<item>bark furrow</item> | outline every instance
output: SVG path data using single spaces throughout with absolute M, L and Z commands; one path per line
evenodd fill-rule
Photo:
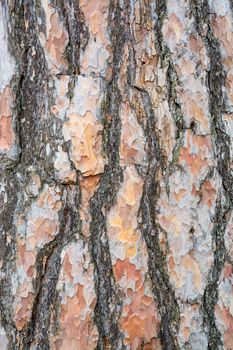
M 209 105 L 211 116 L 212 140 L 215 155 L 217 162 L 217 169 L 222 180 L 223 189 L 222 193 L 225 198 L 218 197 L 216 205 L 214 219 L 214 226 L 212 232 L 214 251 L 214 262 L 209 272 L 209 280 L 204 292 L 203 301 L 204 322 L 208 330 L 208 349 L 217 348 L 222 345 L 222 336 L 216 324 L 215 315 L 215 306 L 218 300 L 218 290 L 219 280 L 224 266 L 228 258 L 225 242 L 225 234 L 227 223 L 227 218 L 229 213 L 232 209 L 233 187 L 233 179 L 230 167 L 230 149 L 231 145 L 229 136 L 227 135 L 222 117 L 225 110 L 225 105 L 223 92 L 223 88 L 225 84 L 225 74 L 223 66 L 219 41 L 213 34 L 211 23 L 211 12 L 209 7 L 208 0 L 198 1 L 193 2 L 192 7 L 196 22 L 197 32 L 204 40 L 209 58 L 208 84 L 209 96 Z M 206 25 L 206 34 L 203 33 L 203 26 Z

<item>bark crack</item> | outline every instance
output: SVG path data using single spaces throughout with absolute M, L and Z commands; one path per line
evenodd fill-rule
M 160 244 L 159 235 L 163 231 L 156 219 L 156 204 L 160 194 L 159 174 L 166 176 L 166 161 L 159 144 L 159 138 L 156 132 L 156 120 L 150 96 L 147 90 L 132 83 L 133 91 L 133 99 L 143 106 L 139 108 L 145 114 L 145 118 L 139 118 L 139 121 L 143 128 L 147 143 L 147 164 L 144 170 L 138 167 L 138 172 L 142 176 L 144 181 L 143 190 L 139 211 L 140 221 L 139 225 L 148 250 L 148 265 L 149 273 L 152 284 L 152 292 L 157 303 L 161 319 L 160 324 L 160 337 L 162 348 L 167 350 L 172 349 L 179 349 L 177 338 L 179 330 L 180 318 L 179 306 L 175 296 L 174 289 L 170 281 L 167 266 L 166 256 Z M 176 88 L 178 80 L 174 70 L 172 59 L 168 47 L 163 43 L 162 26 L 167 13 L 166 5 L 166 1 L 156 1 L 156 13 L 157 19 L 155 27 L 157 40 L 156 47 L 159 54 L 162 68 L 167 67 L 166 77 L 167 79 L 167 93 L 169 108 L 172 115 L 176 122 L 178 143 L 181 137 L 181 128 L 183 128 L 183 119 L 180 106 L 177 101 Z M 136 70 L 136 63 L 134 58 L 132 66 L 134 66 L 134 77 Z M 182 121 L 181 125 L 179 124 L 180 118 Z M 145 123 L 140 120 L 145 119 Z M 172 152 L 176 149 L 177 144 Z
M 21 334 L 20 345 L 25 349 L 29 349 L 31 345 L 35 342 L 38 350 L 50 349 L 49 340 L 49 326 L 50 322 L 51 308 L 54 302 L 56 294 L 56 288 L 61 266 L 61 253 L 66 245 L 76 240 L 77 234 L 81 233 L 81 222 L 79 216 L 80 193 L 77 189 L 78 184 L 72 185 L 63 186 L 63 201 L 64 205 L 60 213 L 60 229 L 54 240 L 50 241 L 41 248 L 37 255 L 36 264 L 37 276 L 34 282 L 35 295 L 36 294 L 33 305 L 31 318 L 27 326 L 22 330 Z
M 84 15 L 79 5 L 79 0 L 73 1 L 75 0 L 60 1 L 62 0 L 53 0 L 53 4 L 58 10 L 58 12 L 66 27 L 68 34 L 69 40 L 66 49 L 65 55 L 69 66 L 68 71 L 63 73 L 70 76 L 69 86 L 69 90 L 68 94 L 71 100 L 72 99 L 76 76 L 80 74 L 80 58 L 81 52 L 84 52 L 88 43 L 89 39 L 89 33 L 87 25 L 86 26 Z
M 206 326 L 208 334 L 208 349 L 213 349 L 222 346 L 221 334 L 217 327 L 215 319 L 215 308 L 218 298 L 218 287 L 219 281 L 224 265 L 226 261 L 230 262 L 226 248 L 224 238 L 227 222 L 227 214 L 232 210 L 233 204 L 233 177 L 230 168 L 230 139 L 225 130 L 225 126 L 222 117 L 225 108 L 224 103 L 223 89 L 225 78 L 225 74 L 222 61 L 220 45 L 217 39 L 214 35 L 211 26 L 211 17 L 208 0 L 196 0 L 192 2 L 191 7 L 195 18 L 197 31 L 204 41 L 207 51 L 210 63 L 207 82 L 209 93 L 209 104 L 211 116 L 212 142 L 213 144 L 215 157 L 217 161 L 217 169 L 222 179 L 224 201 L 221 197 L 217 198 L 214 221 L 214 226 L 212 232 L 212 237 L 214 248 L 214 262 L 209 272 L 208 283 L 205 289 L 203 299 L 203 303 L 204 325 Z M 206 25 L 206 32 L 204 33 L 203 29 Z
M 162 27 L 165 19 L 167 15 L 167 4 L 166 0 L 156 0 L 156 22 L 155 29 L 157 38 L 156 43 L 156 47 L 160 57 L 161 65 L 162 69 L 166 68 L 166 75 L 167 95 L 169 110 L 175 123 L 176 127 L 176 142 L 172 152 L 173 156 L 172 160 L 169 165 L 167 177 L 169 176 L 174 169 L 177 161 L 179 157 L 180 148 L 182 147 L 184 135 L 185 128 L 185 124 L 183 114 L 181 108 L 177 95 L 176 88 L 180 83 L 176 72 L 174 66 L 170 51 L 164 40 L 162 31 Z M 167 191 L 169 194 L 169 189 L 167 184 Z
M 120 106 L 123 99 L 121 92 L 118 86 L 119 82 L 120 67 L 123 54 L 124 48 L 128 39 L 127 35 L 129 23 L 130 6 L 128 1 L 121 5 L 120 0 L 111 0 L 109 7 L 109 18 L 110 38 L 113 49 L 112 60 L 112 76 L 106 87 L 106 94 L 102 104 L 102 113 L 105 118 L 103 122 L 104 124 L 103 147 L 107 157 L 108 163 L 105 167 L 104 172 L 101 176 L 100 184 L 98 189 L 90 201 L 91 222 L 90 227 L 91 236 L 90 239 L 90 245 L 95 271 L 95 288 L 97 296 L 97 303 L 95 309 L 95 320 L 99 333 L 99 339 L 97 349 L 124 349 L 122 338 L 118 323 L 121 314 L 122 302 L 120 299 L 120 292 L 118 288 L 114 277 L 110 253 L 106 224 L 106 215 L 115 202 L 117 193 L 123 178 L 123 171 L 119 162 L 119 151 L 121 132 Z
M 147 157 L 148 164 L 144 178 L 144 185 L 139 212 L 141 220 L 141 231 L 145 240 L 149 257 L 148 264 L 149 272 L 152 283 L 152 290 L 159 307 L 159 311 L 161 316 L 160 333 L 162 348 L 167 350 L 172 349 L 179 349 L 177 339 L 179 329 L 180 315 L 179 308 L 173 287 L 169 279 L 167 268 L 166 258 L 160 245 L 159 239 L 160 227 L 156 220 L 156 202 L 159 196 L 160 189 L 158 177 L 159 171 L 164 172 L 164 157 L 161 150 L 156 133 L 155 117 L 150 97 L 147 91 L 138 87 L 134 87 L 139 91 L 146 116 L 146 125 L 144 130 L 147 140 Z
M 16 241 L 14 224 L 10 226 L 7 219 L 5 226 L 11 238 L 11 246 L 9 252 L 7 251 L 4 258 L 5 262 L 2 270 L 5 276 L 5 281 L 1 286 L 1 294 L 0 305 L 3 323 L 8 335 L 11 349 L 19 348 L 28 349 L 35 345 L 37 349 L 50 349 L 48 336 L 51 314 L 51 309 L 55 301 L 56 287 L 61 265 L 61 251 L 69 243 L 75 240 L 77 234 L 81 232 L 81 224 L 79 215 L 80 194 L 78 180 L 74 185 L 57 183 L 55 173 L 52 155 L 47 153 L 45 145 L 49 145 L 53 152 L 56 146 L 55 142 L 56 138 L 53 134 L 53 118 L 48 118 L 50 114 L 50 106 L 52 99 L 53 87 L 50 88 L 52 77 L 48 70 L 44 51 L 39 40 L 39 31 L 45 31 L 45 21 L 41 1 L 36 0 L 28 1 L 13 0 L 10 5 L 6 3 L 9 14 L 9 48 L 17 63 L 17 72 L 12 81 L 15 103 L 14 113 L 17 117 L 17 129 L 21 151 L 20 157 L 12 172 L 9 172 L 8 196 L 12 194 L 12 184 L 14 184 L 14 194 L 12 198 L 14 205 L 10 202 L 11 210 L 6 206 L 5 215 L 11 211 L 12 219 L 20 201 L 21 211 L 28 206 L 24 195 L 28 172 L 32 168 L 40 177 L 42 187 L 44 183 L 56 183 L 63 194 L 63 207 L 60 212 L 60 230 L 54 240 L 47 243 L 38 252 L 36 258 L 36 265 L 37 275 L 34 281 L 35 298 L 33 303 L 31 319 L 22 331 L 18 332 L 12 319 L 13 296 L 9 295 L 11 282 L 10 272 L 13 272 L 15 265 L 15 247 Z M 75 64 L 79 64 L 80 42 L 83 38 L 78 35 L 78 44 L 74 40 L 78 31 L 74 30 L 69 46 L 71 54 L 68 58 L 72 73 L 77 73 Z M 69 23 L 78 28 L 78 20 L 76 11 L 80 8 L 75 5 L 75 9 L 70 13 L 71 19 Z M 10 299 L 8 307 L 4 309 L 4 304 Z M 39 23 L 38 16 L 43 22 Z M 66 3 L 73 6 L 73 2 Z

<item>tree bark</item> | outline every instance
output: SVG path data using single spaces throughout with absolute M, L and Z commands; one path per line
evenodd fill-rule
M 233 0 L 24 0 L 0 0 L 0 269 L 0 349 L 125 350 L 131 349 L 198 350 L 233 349 L 233 182 L 232 169 L 233 109 Z

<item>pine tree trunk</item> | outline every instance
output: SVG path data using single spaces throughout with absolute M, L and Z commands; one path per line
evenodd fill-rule
M 204 350 L 233 349 L 233 178 L 232 174 L 233 104 L 233 0 L 1 0 L 0 13 L 0 265 L 0 349 L 120 350 L 125 349 Z

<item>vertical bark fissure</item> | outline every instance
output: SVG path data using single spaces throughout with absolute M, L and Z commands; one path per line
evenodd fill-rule
M 29 349 L 34 340 L 38 350 L 41 349 L 50 349 L 49 342 L 49 331 L 51 308 L 55 298 L 56 288 L 61 266 L 61 250 L 68 244 L 76 240 L 77 235 L 80 234 L 81 228 L 81 224 L 79 216 L 79 211 L 80 195 L 76 185 L 68 185 L 63 187 L 63 196 L 62 200 L 64 204 L 59 216 L 60 216 L 60 227 L 59 232 L 54 239 L 43 246 L 37 254 L 36 264 L 37 276 L 34 282 L 35 295 L 36 294 L 33 305 L 31 318 L 28 324 L 21 334 L 20 344 L 22 344 L 24 349 Z
M 233 204 L 232 200 L 233 196 L 233 179 L 230 168 L 230 139 L 225 130 L 225 126 L 222 117 L 225 108 L 224 103 L 223 88 L 225 80 L 225 73 L 223 67 L 219 41 L 214 36 L 211 26 L 211 18 L 209 5 L 207 0 L 202 1 L 196 0 L 191 4 L 196 22 L 196 28 L 199 35 L 203 38 L 207 51 L 209 59 L 209 68 L 207 81 L 209 94 L 209 104 L 211 116 L 212 141 L 214 150 L 214 154 L 217 161 L 217 169 L 222 180 L 224 199 L 218 198 L 216 202 L 214 225 L 212 232 L 212 236 L 214 248 L 214 262 L 209 272 L 208 283 L 205 289 L 203 299 L 203 305 L 204 323 L 207 329 L 208 335 L 208 349 L 212 349 L 217 348 L 222 345 L 221 334 L 217 327 L 215 319 L 215 308 L 218 298 L 218 286 L 220 277 L 225 263 L 228 259 L 228 255 L 226 250 L 224 238 L 227 222 L 227 215 L 232 209 Z M 204 24 L 206 27 L 206 34 L 203 33 Z
M 166 253 L 164 253 L 160 244 L 159 235 L 162 229 L 156 219 L 156 204 L 160 194 L 159 173 L 165 176 L 167 170 L 164 157 L 159 142 L 159 138 L 156 132 L 156 119 L 150 96 L 147 90 L 141 87 L 135 85 L 136 64 L 135 57 L 131 60 L 134 73 L 133 79 L 131 73 L 131 83 L 133 90 L 133 99 L 132 104 L 135 105 L 135 101 L 140 104 L 142 103 L 140 110 L 144 111 L 145 117 L 145 123 L 138 119 L 142 126 L 147 143 L 147 151 L 146 156 L 147 164 L 145 169 L 138 167 L 138 173 L 142 176 L 144 181 L 143 190 L 139 211 L 139 224 L 143 238 L 146 244 L 148 253 L 148 269 L 152 285 L 152 290 L 157 303 L 161 319 L 160 324 L 160 337 L 162 348 L 167 350 L 172 349 L 179 349 L 177 338 L 179 329 L 180 315 L 178 303 L 175 297 L 174 289 L 170 281 L 167 268 Z M 177 98 L 175 88 L 177 81 L 171 56 L 168 48 L 163 41 L 162 29 L 163 21 L 166 15 L 166 1 L 158 1 L 156 4 L 156 11 L 157 19 L 155 28 L 157 39 L 156 46 L 160 56 L 161 65 L 168 65 L 167 72 L 167 92 L 170 111 L 175 120 L 177 112 L 182 119 L 181 109 L 177 102 Z M 132 47 L 132 52 L 134 52 L 133 41 L 131 37 Z M 181 125 L 177 125 L 178 133 Z M 136 105 L 135 110 L 137 111 Z
M 89 33 L 88 28 L 86 25 L 84 15 L 79 5 L 79 0 L 69 0 L 65 1 L 57 0 L 52 0 L 54 6 L 58 9 L 59 15 L 66 27 L 68 34 L 69 40 L 67 45 L 65 54 L 68 64 L 68 72 L 61 72 L 70 76 L 69 89 L 70 100 L 73 95 L 73 89 L 75 84 L 75 80 L 76 76 L 80 74 L 80 58 L 81 52 L 85 50 L 89 40 Z
M 175 145 L 173 149 L 173 158 L 169 167 L 168 174 L 173 170 L 174 166 L 178 159 L 179 155 L 179 151 L 182 145 L 183 141 L 184 132 L 185 128 L 183 115 L 181 109 L 177 96 L 176 87 L 180 83 L 177 75 L 175 71 L 173 62 L 170 51 L 168 47 L 164 42 L 162 30 L 163 23 L 166 17 L 167 13 L 167 5 L 166 0 L 156 0 L 156 21 L 155 30 L 157 38 L 156 43 L 156 47 L 160 57 L 161 69 L 167 67 L 166 74 L 167 96 L 169 110 L 175 123 L 176 127 L 176 141 Z
M 50 118 L 49 106 L 52 101 L 52 91 L 48 83 L 54 79 L 49 73 L 46 62 L 44 51 L 39 40 L 39 29 L 43 31 L 45 26 L 43 12 L 40 1 L 27 1 L 23 2 L 15 0 L 10 3 L 4 3 L 9 15 L 9 48 L 17 63 L 17 72 L 12 81 L 15 98 L 15 105 L 14 112 L 17 117 L 17 130 L 21 152 L 19 159 L 9 177 L 12 183 L 16 184 L 18 191 L 14 192 L 15 207 L 20 199 L 20 194 L 24 189 L 28 168 L 39 173 L 42 184 L 48 183 L 57 184 L 63 193 L 63 206 L 60 212 L 60 230 L 54 240 L 47 243 L 38 251 L 36 259 L 36 277 L 33 282 L 35 294 L 31 317 L 27 325 L 19 333 L 15 328 L 12 318 L 12 309 L 9 315 L 8 308 L 4 311 L 3 300 L 9 300 L 11 278 L 10 274 L 14 268 L 14 261 L 9 267 L 9 262 L 14 259 L 15 229 L 13 224 L 9 229 L 12 236 L 11 246 L 5 255 L 7 259 L 6 268 L 3 266 L 6 283 L 0 287 L 5 290 L 1 295 L 0 305 L 2 313 L 3 323 L 8 335 L 13 334 L 9 340 L 12 349 L 18 347 L 28 349 L 33 345 L 40 349 L 50 349 L 49 341 L 50 309 L 55 300 L 56 286 L 60 271 L 61 263 L 61 251 L 68 243 L 72 242 L 81 231 L 81 223 L 79 217 L 80 192 L 78 183 L 71 185 L 64 185 L 60 183 L 54 182 L 55 176 L 52 154 L 47 154 L 45 146 L 48 142 L 54 152 L 55 146 L 52 124 L 54 119 Z M 78 31 L 74 30 L 69 38 L 69 53 L 67 57 L 72 75 L 78 73 L 81 37 L 79 31 L 78 44 L 74 39 Z M 75 6 L 75 11 L 71 12 L 72 20 L 72 27 L 78 28 L 78 21 L 79 7 Z M 21 206 L 27 207 L 28 203 L 21 199 Z M 9 185 L 8 195 L 12 193 L 11 185 Z M 38 23 L 38 15 L 42 19 L 42 23 Z M 13 295 L 9 304 L 13 306 Z M 82 17 L 82 26 L 86 28 L 84 22 Z M 10 209 L 6 206 L 5 214 Z
M 97 349 L 123 349 L 122 337 L 118 323 L 121 314 L 122 304 L 120 297 L 120 292 L 116 284 L 113 271 L 109 246 L 106 224 L 106 215 L 114 204 L 118 190 L 123 179 L 123 170 L 120 165 L 119 160 L 119 151 L 121 132 L 120 108 L 123 98 L 118 84 L 121 68 L 121 60 L 123 56 L 123 51 L 128 39 L 129 17 L 130 6 L 128 0 L 121 5 L 119 0 L 111 0 L 109 6 L 109 32 L 112 48 L 112 60 L 111 64 L 112 74 L 111 80 L 107 83 L 105 97 L 102 104 L 102 111 L 104 118 L 103 148 L 106 154 L 108 163 L 105 167 L 104 172 L 101 176 L 100 184 L 98 189 L 90 201 L 91 222 L 90 227 L 90 247 L 95 270 L 95 288 L 97 297 L 97 301 L 95 309 L 95 320 L 99 333 L 99 337 Z
M 232 12 L 232 16 L 233 14 L 233 0 L 229 0 L 231 10 Z
M 12 283 L 11 277 L 12 275 L 12 271 L 15 267 L 16 242 L 15 240 L 14 217 L 14 213 L 16 209 L 17 202 L 17 198 L 16 194 L 19 190 L 19 185 L 15 179 L 15 174 L 12 170 L 13 173 L 7 172 L 5 180 L 6 180 L 6 185 L 8 200 L 7 204 L 5 204 L 0 216 L 1 249 L 1 257 L 2 261 L 0 283 L 0 302 L 1 324 L 4 328 L 9 339 L 9 343 L 13 343 L 15 339 L 16 329 L 12 318 L 13 312 L 13 306 Z
M 89 34 L 87 26 L 86 27 L 84 16 L 80 8 L 79 4 L 79 0 L 76 1 L 72 0 L 63 1 L 59 0 L 53 0 L 52 2 L 59 12 L 59 14 L 65 25 L 68 33 L 69 41 L 66 48 L 66 58 L 69 64 L 69 74 L 73 74 L 75 75 L 80 74 L 80 58 L 81 50 L 84 51 L 88 43 L 89 38 Z
M 172 349 L 178 349 L 177 334 L 178 336 L 180 318 L 179 311 L 179 307 L 176 299 L 174 290 L 169 278 L 167 267 L 166 257 L 160 245 L 159 238 L 160 229 L 159 225 L 156 221 L 156 203 L 158 199 L 160 190 L 158 176 L 158 172 L 165 172 L 165 167 L 164 158 L 158 140 L 156 133 L 155 117 L 149 94 L 147 91 L 138 87 L 135 87 L 139 92 L 141 96 L 145 114 L 146 114 L 146 125 L 144 129 L 147 141 L 147 157 L 148 165 L 144 177 L 144 184 L 140 207 L 139 211 L 141 223 L 141 231 L 147 247 L 148 255 L 148 267 L 150 276 L 152 283 L 152 288 L 155 298 L 158 303 L 159 311 L 161 317 L 160 330 L 160 336 L 162 348 L 167 350 Z
M 155 298 L 158 303 L 159 312 L 161 317 L 160 334 L 161 343 L 163 349 L 179 349 L 177 338 L 179 329 L 180 315 L 178 303 L 175 297 L 174 289 L 169 279 L 167 268 L 166 256 L 161 247 L 159 239 L 160 227 L 156 220 L 156 203 L 158 199 L 160 190 L 158 176 L 160 171 L 163 175 L 166 173 L 165 160 L 160 147 L 158 136 L 156 133 L 156 121 L 154 112 L 149 94 L 146 90 L 135 86 L 141 97 L 146 120 L 144 130 L 147 142 L 147 159 L 148 165 L 144 175 L 144 184 L 139 213 L 141 220 L 141 231 L 147 247 L 148 253 L 148 267 L 150 276 L 152 283 L 152 288 Z M 174 69 L 170 51 L 163 41 L 162 26 L 167 13 L 166 1 L 156 1 L 156 23 L 155 28 L 157 40 L 156 47 L 159 54 L 162 68 L 167 65 L 167 71 L 166 75 L 167 83 L 167 96 L 170 111 L 175 121 L 177 128 L 177 141 L 173 151 L 173 160 L 168 169 L 175 163 L 175 151 L 181 146 L 183 131 L 183 117 L 181 112 L 181 108 L 177 101 L 176 88 L 178 81 Z
M 8 44 L 10 52 L 15 57 L 17 64 L 17 71 L 11 82 L 12 89 L 15 96 L 14 101 L 15 104 L 13 112 L 16 116 L 16 131 L 20 150 L 17 161 L 13 163 L 10 167 L 5 169 L 6 181 L 6 191 L 8 199 L 8 203 L 5 207 L 3 213 L 2 219 L 3 226 L 1 230 L 7 238 L 2 270 L 4 277 L 1 282 L 1 296 L 0 301 L 1 313 L 1 317 L 9 339 L 10 347 L 12 349 L 16 340 L 17 331 L 13 321 L 13 295 L 11 294 L 12 286 L 12 274 L 15 269 L 16 235 L 16 230 L 14 219 L 19 203 L 24 202 L 21 192 L 23 191 L 23 180 L 28 164 L 36 166 L 39 156 L 40 151 L 38 148 L 40 131 L 39 115 L 40 103 L 44 109 L 44 104 L 45 92 L 42 96 L 41 100 L 37 99 L 38 92 L 47 90 L 47 73 L 43 53 L 37 38 L 35 29 L 37 24 L 35 12 L 35 6 L 34 2 L 21 4 L 18 0 L 10 3 L 2 1 L 2 5 L 8 18 Z M 25 23 L 26 18 L 29 24 L 26 30 Z M 31 137 L 35 134 L 38 137 Z
M 21 154 L 19 164 L 22 162 L 24 167 L 30 165 L 38 167 L 43 157 L 46 158 L 42 140 L 46 142 L 49 137 L 49 129 L 45 124 L 45 120 L 41 119 L 41 115 L 46 114 L 48 110 L 49 100 L 51 97 L 51 92 L 48 85 L 49 78 L 49 74 L 45 58 L 44 51 L 39 41 L 38 35 L 37 8 L 35 1 L 26 1 L 23 5 L 20 1 L 16 0 L 11 4 L 9 15 L 10 20 L 9 41 L 9 48 L 18 63 L 18 73 L 14 79 L 15 103 L 15 112 L 17 116 L 18 133 L 20 138 Z M 50 164 L 47 158 L 47 162 L 43 162 L 43 166 Z M 41 169 L 42 172 L 47 170 Z M 28 24 L 26 27 L 26 21 Z

